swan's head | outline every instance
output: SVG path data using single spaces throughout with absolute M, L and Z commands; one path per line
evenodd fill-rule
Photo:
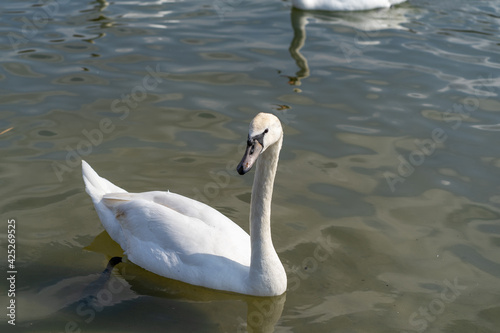
M 260 113 L 250 122 L 249 131 L 247 142 L 247 147 L 244 155 L 241 161 L 237 167 L 237 170 L 240 175 L 247 173 L 255 163 L 260 155 L 269 147 L 281 140 L 283 133 L 281 124 L 278 118 L 272 114 L 266 113 Z

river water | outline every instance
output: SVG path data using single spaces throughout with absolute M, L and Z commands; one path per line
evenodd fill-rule
M 437 1 L 413 0 L 391 9 L 349 13 L 304 12 L 292 9 L 290 1 L 239 0 L 193 1 L 81 1 L 51 0 L 2 2 L 0 89 L 0 181 L 2 230 L 2 268 L 8 275 L 8 221 L 15 220 L 15 296 L 2 288 L 0 299 L 3 307 L 15 300 L 15 328 L 3 316 L 1 331 L 72 332 L 135 332 L 153 330 L 171 332 L 497 332 L 500 325 L 500 100 L 500 4 L 496 1 Z M 253 172 L 241 178 L 234 169 L 242 154 L 249 122 L 257 112 L 270 112 L 280 117 L 285 134 L 273 200 L 272 227 L 274 244 L 288 274 L 288 293 L 278 298 L 256 298 L 212 291 L 161 278 L 128 262 L 117 265 L 109 278 L 101 273 L 112 256 L 122 256 L 122 251 L 105 232 L 84 189 L 80 168 L 82 157 L 102 176 L 130 191 L 168 190 L 198 199 L 218 209 L 248 231 L 248 213 Z

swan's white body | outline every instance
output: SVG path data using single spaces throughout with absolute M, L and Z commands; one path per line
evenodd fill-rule
M 251 236 L 225 216 L 214 209 L 202 203 L 174 193 L 157 191 L 140 193 L 129 193 L 101 177 L 83 160 L 82 170 L 87 192 L 91 197 L 97 212 L 107 232 L 122 248 L 130 260 L 140 266 L 159 275 L 208 288 L 260 296 L 280 295 L 286 291 L 286 274 L 273 246 L 271 238 L 270 221 L 270 207 L 272 191 L 282 139 L 281 125 L 275 115 L 259 114 L 250 125 L 249 146 L 238 171 L 243 174 L 257 161 L 256 173 L 253 186 L 250 219 Z M 254 148 L 259 148 L 257 139 L 250 141 L 253 137 L 264 140 L 263 149 L 253 156 Z M 245 162 L 246 170 L 239 170 Z M 254 144 L 250 152 L 250 143 Z M 271 127 L 275 131 L 271 135 Z
M 338 11 L 352 11 L 367 10 L 379 8 L 388 8 L 393 5 L 401 3 L 407 0 L 291 0 L 294 7 L 304 10 L 315 10 Z

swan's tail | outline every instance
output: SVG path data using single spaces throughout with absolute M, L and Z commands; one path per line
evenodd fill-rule
M 99 202 L 105 194 L 110 193 L 119 193 L 128 192 L 123 189 L 113 184 L 107 180 L 101 177 L 92 169 L 88 163 L 82 160 L 82 173 L 86 188 L 86 191 L 95 203 Z

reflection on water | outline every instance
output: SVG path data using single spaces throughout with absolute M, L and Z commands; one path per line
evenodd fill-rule
M 195 302 L 202 304 L 208 302 L 212 305 L 205 314 L 225 327 L 225 330 L 234 331 L 242 331 L 247 330 L 257 332 L 273 332 L 276 323 L 281 315 L 286 298 L 286 294 L 278 297 L 254 297 L 217 291 L 191 285 L 181 282 L 164 278 L 149 272 L 129 262 L 117 266 L 121 276 L 134 292 L 143 296 L 163 297 L 189 303 Z M 112 240 L 105 231 L 96 237 L 86 249 L 92 251 L 103 253 L 107 256 L 120 255 L 122 251 L 117 243 Z M 246 317 L 243 313 L 241 303 L 246 304 Z
M 300 85 L 302 79 L 306 78 L 310 75 L 310 71 L 307 60 L 300 52 L 306 41 L 306 25 L 311 21 L 317 24 L 341 26 L 351 28 L 355 35 L 353 37 L 353 43 L 341 42 L 336 42 L 339 48 L 343 53 L 347 62 L 353 54 L 360 54 L 367 45 L 375 45 L 380 44 L 376 40 L 382 30 L 389 30 L 406 29 L 403 24 L 409 22 L 407 17 L 412 9 L 403 7 L 395 8 L 362 12 L 318 12 L 304 11 L 293 8 L 291 11 L 291 22 L 294 34 L 289 49 L 290 54 L 300 69 L 297 73 L 295 77 L 290 77 L 290 83 L 294 85 Z M 418 15 L 413 11 L 413 17 L 418 19 Z
M 63 331 L 68 323 L 85 331 L 138 331 L 159 329 L 177 332 L 306 332 L 496 332 L 500 324 L 500 262 L 497 255 L 500 244 L 499 148 L 498 144 L 499 80 L 498 33 L 500 8 L 495 1 L 410 1 L 396 8 L 354 13 L 306 12 L 292 9 L 290 2 L 260 1 L 252 2 L 98 1 L 46 2 L 38 4 L 23 1 L 4 3 L 3 12 L 0 77 L 2 84 L 0 123 L 0 186 L 3 218 L 17 220 L 18 325 L 40 331 Z M 276 113 L 284 125 L 285 134 L 273 200 L 273 242 L 285 266 L 289 282 L 288 292 L 282 297 L 263 299 L 217 292 L 161 278 L 127 262 L 117 264 L 107 283 L 124 288 L 91 315 L 88 307 L 77 309 L 111 257 L 124 255 L 103 229 L 84 190 L 79 168 L 81 157 L 110 174 L 104 176 L 133 191 L 169 190 L 206 202 L 248 230 L 248 210 L 252 177 L 238 177 L 233 167 L 241 156 L 249 119 L 260 111 Z M 13 331 L 10 325 L 1 321 L 2 331 Z M 6 294 L 0 296 L 3 305 L 9 301 Z

